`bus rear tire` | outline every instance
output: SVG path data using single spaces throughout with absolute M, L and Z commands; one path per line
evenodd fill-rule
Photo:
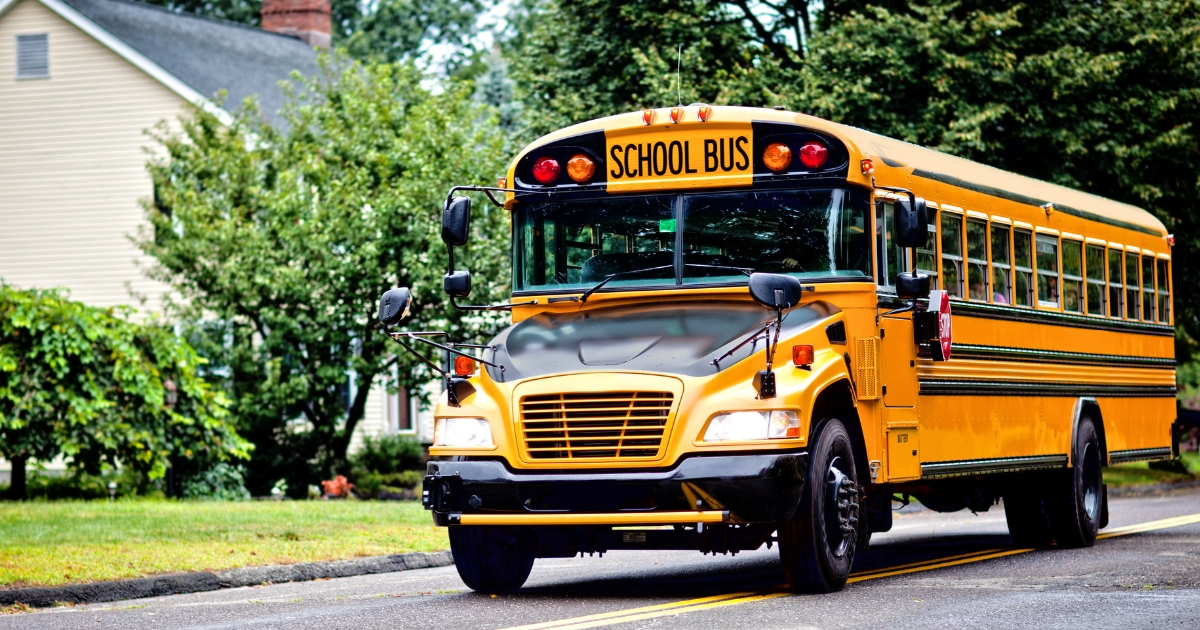
M 793 518 L 780 526 L 778 531 L 781 563 L 790 588 L 796 593 L 827 593 L 841 590 L 845 585 L 852 566 L 859 537 L 859 493 L 850 435 L 838 419 L 830 419 L 824 423 L 813 443 L 806 481 L 800 504 Z
M 527 579 L 531 571 L 537 552 L 537 535 L 531 528 L 491 526 L 457 526 L 449 528 L 450 545 L 456 567 L 461 578 L 471 590 L 486 593 L 505 593 L 518 590 Z
M 1058 481 L 1055 485 L 1057 492 L 1049 504 L 1049 514 L 1054 536 L 1058 546 L 1071 548 L 1088 547 L 1093 545 L 1101 525 L 1103 506 L 1102 467 L 1098 434 L 1092 420 L 1086 415 L 1079 420 L 1072 455 L 1072 466 L 1058 475 Z

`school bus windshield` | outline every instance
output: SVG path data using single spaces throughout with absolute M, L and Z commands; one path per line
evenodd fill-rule
M 585 289 L 615 273 L 651 270 L 614 279 L 607 287 L 745 283 L 746 271 L 784 273 L 807 279 L 871 279 L 870 244 L 866 228 L 868 205 L 866 194 L 850 188 L 811 189 L 672 195 L 628 196 L 521 204 L 514 213 L 515 235 L 514 277 L 516 291 Z

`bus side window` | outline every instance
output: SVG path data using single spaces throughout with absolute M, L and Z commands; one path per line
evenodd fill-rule
M 1147 321 L 1155 321 L 1155 301 L 1154 266 L 1153 257 L 1146 255 L 1142 255 L 1141 262 L 1143 297 L 1142 301 L 1143 307 L 1143 319 Z
M 1108 252 L 1109 301 L 1109 317 L 1120 318 L 1124 317 L 1124 286 L 1122 282 L 1122 265 L 1121 260 L 1122 250 L 1110 248 Z
M 1038 234 L 1036 238 L 1036 250 L 1038 306 L 1057 307 L 1059 303 L 1059 293 L 1058 284 L 1059 280 L 1058 259 L 1058 238 L 1052 235 Z
M 1140 299 L 1137 254 L 1125 252 L 1125 283 L 1127 302 L 1127 318 L 1133 320 L 1141 319 Z
M 969 299 L 979 301 L 988 301 L 987 248 L 987 224 L 983 221 L 968 218 L 967 225 L 967 246 Z
M 1168 261 L 1161 258 L 1157 260 L 1157 271 L 1158 321 L 1162 323 L 1170 323 L 1170 313 L 1171 303 L 1169 287 L 1170 287 L 1170 278 L 1169 274 Z
M 1009 226 L 993 223 L 991 227 L 991 247 L 992 273 L 994 286 L 992 301 L 998 304 L 1012 304 L 1010 248 L 1010 230 Z
M 1082 242 L 1063 238 L 1062 243 L 1063 290 L 1063 301 L 1064 311 L 1078 313 L 1083 311 L 1083 291 Z
M 1015 290 L 1014 303 L 1021 306 L 1031 306 L 1033 293 L 1032 233 L 1026 230 L 1016 229 L 1014 233 L 1014 244 Z
M 878 285 L 890 289 L 894 288 L 895 278 L 904 268 L 904 264 L 902 251 L 895 243 L 894 203 L 882 201 L 876 204 L 877 209 L 876 218 L 878 261 L 877 267 L 879 271 Z
M 916 249 L 917 263 L 917 267 L 919 271 L 930 276 L 930 288 L 935 290 L 939 288 L 939 275 L 937 271 L 936 246 L 937 235 L 936 218 L 936 212 L 931 212 L 931 222 L 927 226 L 928 233 L 929 237 L 926 241 L 926 247 L 920 247 Z
M 1087 311 L 1089 315 L 1105 316 L 1105 256 L 1103 247 L 1090 244 L 1086 246 Z
M 943 287 L 951 297 L 963 297 L 962 280 L 962 226 L 963 216 L 955 213 L 943 212 L 941 216 L 941 238 Z

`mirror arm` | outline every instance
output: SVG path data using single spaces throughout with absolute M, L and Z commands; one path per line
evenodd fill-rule
M 872 185 L 876 188 L 893 192 L 905 194 L 909 197 L 912 208 L 916 208 L 916 195 L 910 190 L 903 188 L 878 185 L 875 184 L 874 176 L 872 176 Z M 918 303 L 917 297 L 913 297 L 908 306 L 890 311 L 883 315 L 889 315 L 906 312 L 916 311 Z M 911 259 L 911 273 L 915 276 L 918 272 L 915 248 L 910 248 L 914 250 Z
M 479 348 L 496 350 L 494 346 L 471 344 L 453 344 L 445 345 L 432 341 L 426 337 L 435 336 L 448 336 L 448 333 L 437 331 L 417 331 L 413 332 L 401 332 L 383 333 L 410 351 L 427 365 L 442 375 L 448 374 L 445 370 L 435 365 L 401 339 L 405 337 L 411 340 L 420 342 L 453 354 L 466 357 L 486 365 L 505 371 L 505 367 L 500 364 L 470 355 L 459 350 L 455 347 Z
M 459 305 L 454 297 L 450 297 L 451 304 L 458 310 L 469 311 L 482 311 L 505 310 L 510 310 L 515 307 L 522 306 L 533 305 L 537 303 L 536 299 L 524 302 L 514 302 L 491 305 Z
M 452 187 L 448 193 L 447 198 L 447 204 L 456 191 L 483 192 L 493 204 L 500 208 L 505 208 L 504 203 L 500 202 L 493 196 L 492 192 L 500 192 L 517 194 L 521 192 L 516 189 L 493 187 L 465 185 Z

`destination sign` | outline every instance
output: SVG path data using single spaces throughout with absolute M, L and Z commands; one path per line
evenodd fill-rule
M 669 188 L 700 188 L 751 185 L 753 169 L 753 133 L 749 123 L 732 123 L 720 124 L 699 123 L 679 126 L 625 129 L 606 132 L 607 191 L 622 192 Z

